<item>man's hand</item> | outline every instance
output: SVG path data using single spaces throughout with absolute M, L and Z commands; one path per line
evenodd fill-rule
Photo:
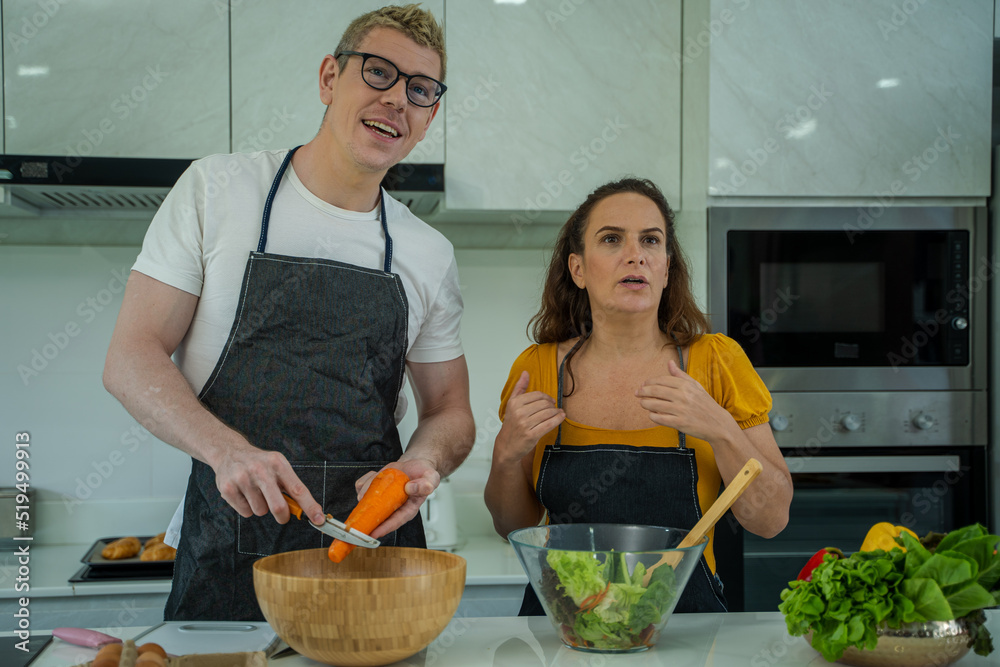
M 243 517 L 263 516 L 270 512 L 280 524 L 286 523 L 290 516 L 288 505 L 281 495 L 283 491 L 299 503 L 304 515 L 314 524 L 322 524 L 326 518 L 322 508 L 312 497 L 309 491 L 295 473 L 284 455 L 277 452 L 262 450 L 247 443 L 242 447 L 230 447 L 223 456 L 214 463 L 217 486 L 224 500 Z
M 424 501 L 440 484 L 440 474 L 429 461 L 418 459 L 408 459 L 389 464 L 384 467 L 398 469 L 404 472 L 410 479 L 405 488 L 409 500 L 371 533 L 371 537 L 379 538 L 395 530 L 415 517 Z M 371 480 L 376 476 L 377 470 L 367 473 L 355 482 L 359 501 L 371 483 Z

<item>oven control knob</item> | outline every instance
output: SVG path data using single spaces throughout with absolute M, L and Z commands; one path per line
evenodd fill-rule
M 955 317 L 951 322 L 952 327 L 957 330 L 965 330 L 968 326 L 968 320 L 963 317 Z
M 770 415 L 770 424 L 773 430 L 778 432 L 786 430 L 789 424 L 788 418 L 783 414 L 775 412 Z
M 855 414 L 849 413 L 842 417 L 840 423 L 843 428 L 848 431 L 856 431 L 862 426 L 862 419 Z
M 922 412 L 921 412 L 912 418 L 912 423 L 917 429 L 924 430 L 930 429 L 935 425 L 935 421 L 932 415 Z

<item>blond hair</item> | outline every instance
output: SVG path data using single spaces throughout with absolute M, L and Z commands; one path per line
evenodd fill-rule
M 446 65 L 446 56 L 443 30 L 429 11 L 420 9 L 418 4 L 408 4 L 401 6 L 388 6 L 364 14 L 353 20 L 343 34 L 335 52 L 352 51 L 359 51 L 360 44 L 372 29 L 378 27 L 385 27 L 397 30 L 421 46 L 431 48 L 439 55 L 441 64 L 440 81 L 445 81 Z M 347 56 L 341 56 L 339 64 L 341 68 L 346 66 Z

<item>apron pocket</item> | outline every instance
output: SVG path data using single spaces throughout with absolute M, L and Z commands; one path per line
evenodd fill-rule
M 236 549 L 239 554 L 249 556 L 260 557 L 288 551 L 323 547 L 325 538 L 327 546 L 331 540 L 311 526 L 306 519 L 296 519 L 293 514 L 285 525 L 278 523 L 271 513 L 262 516 L 254 516 L 247 518 L 237 515 Z M 327 463 L 322 461 L 292 461 L 291 465 L 296 474 L 309 490 L 315 500 L 325 507 L 325 472 Z

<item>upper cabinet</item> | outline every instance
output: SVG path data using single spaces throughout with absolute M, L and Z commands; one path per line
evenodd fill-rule
M 709 194 L 719 196 L 767 196 L 944 197 L 989 195 L 992 77 L 993 3 L 976 0 L 841 3 L 804 0 L 774 3 L 752 3 L 747 0 L 712 0 L 710 33 Z
M 229 28 L 227 3 L 201 0 L 103 0 L 99 2 L 3 0 L 3 65 L 5 101 L 5 151 L 10 154 L 192 158 L 229 150 Z
M 341 35 L 352 20 L 363 13 L 390 4 L 383 0 L 284 0 L 280 2 L 233 2 L 231 11 L 232 29 L 232 150 L 240 152 L 293 147 L 310 141 L 318 131 L 325 109 L 319 97 L 319 69 L 324 56 L 334 52 Z M 434 128 L 443 128 L 445 109 L 441 108 L 428 131 L 428 135 L 411 153 L 405 162 L 440 163 L 444 161 L 444 141 L 430 142 Z M 439 22 L 444 23 L 444 0 L 434 0 L 421 3 L 422 8 L 431 11 Z
M 511 209 L 530 221 L 542 210 L 574 210 L 595 186 L 629 174 L 653 179 L 676 207 L 680 188 L 680 64 L 675 56 L 680 50 L 681 19 L 680 0 L 605 0 L 513 3 L 490 0 L 466 0 L 448 3 L 447 41 L 449 60 L 445 174 L 447 209 Z

